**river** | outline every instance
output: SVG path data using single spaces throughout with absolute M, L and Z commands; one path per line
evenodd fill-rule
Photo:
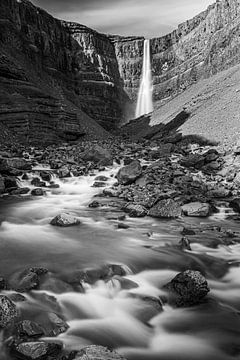
M 68 349 L 77 350 L 88 344 L 99 344 L 116 349 L 130 360 L 182 360 L 214 360 L 240 359 L 240 321 L 239 317 L 240 303 L 240 245 L 220 246 L 214 248 L 207 246 L 206 237 L 217 236 L 206 232 L 196 237 L 197 241 L 191 244 L 192 251 L 181 251 L 177 246 L 180 239 L 183 220 L 163 221 L 147 217 L 143 219 L 126 218 L 124 223 L 129 225 L 129 229 L 118 229 L 117 217 L 121 212 L 106 201 L 106 206 L 99 208 L 89 208 L 88 205 L 101 190 L 92 186 L 97 175 L 107 176 L 106 188 L 110 186 L 116 181 L 114 177 L 118 169 L 117 165 L 102 172 L 77 178 L 58 179 L 53 173 L 54 181 L 61 186 L 57 189 L 48 190 L 46 196 L 31 198 L 5 198 L 0 201 L 0 275 L 6 277 L 20 270 L 33 266 L 46 267 L 49 271 L 49 276 L 66 284 L 76 272 L 86 268 L 100 267 L 106 264 L 120 264 L 126 271 L 125 278 L 133 281 L 138 287 L 129 289 L 121 287 L 118 281 L 106 281 L 100 280 L 95 283 L 84 285 L 85 293 L 67 288 L 57 291 L 43 287 L 26 294 L 26 301 L 17 304 L 21 311 L 23 317 L 42 322 L 46 311 L 54 311 L 56 304 L 43 295 L 53 296 L 57 301 L 58 313 L 66 319 L 70 329 L 55 338 Z M 211 290 L 207 301 L 197 306 L 186 308 L 173 308 L 168 305 L 163 305 L 163 311 L 155 315 L 148 321 L 142 321 L 148 310 L 131 294 L 138 294 L 157 298 L 165 293 L 160 288 L 169 281 L 179 272 L 189 268 L 199 270 L 206 276 Z M 192 225 L 211 224 L 229 229 L 238 230 L 238 223 L 228 218 L 225 209 L 218 214 L 205 220 L 188 218 L 187 222 Z M 55 227 L 49 224 L 52 218 L 62 212 L 70 212 L 79 218 L 81 222 L 79 226 L 64 228 Z M 21 186 L 29 186 L 31 178 L 39 172 L 35 169 L 28 181 L 22 181 Z

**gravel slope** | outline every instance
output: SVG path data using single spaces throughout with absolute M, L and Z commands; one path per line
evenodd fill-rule
M 218 142 L 225 146 L 231 145 L 239 139 L 240 129 L 240 64 L 209 78 L 202 80 L 195 84 L 178 96 L 163 105 L 163 101 L 155 103 L 155 109 L 152 118 L 151 124 L 157 124 L 161 122 L 167 123 L 179 112 L 184 108 L 190 110 L 192 116 L 178 129 L 185 135 L 199 135 L 204 137 L 209 140 Z

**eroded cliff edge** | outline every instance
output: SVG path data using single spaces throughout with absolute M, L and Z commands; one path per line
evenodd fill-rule
M 192 19 L 180 24 L 176 30 L 165 36 L 157 38 L 151 39 L 152 67 L 154 90 L 154 100 L 169 100 L 175 95 L 183 91 L 189 86 L 201 78 L 211 76 L 240 62 L 240 4 L 238 0 L 222 0 L 210 5 L 206 11 L 204 11 Z M 118 61 L 120 74 L 124 82 L 124 89 L 133 100 L 136 99 L 141 73 L 143 50 L 143 38 L 120 37 L 116 36 L 110 38 L 115 47 L 116 54 Z
M 42 9 L 36 7 L 26 0 L 0 0 L 0 44 L 1 48 L 0 61 L 0 121 L 19 135 L 22 140 L 51 142 L 60 139 L 75 139 L 86 133 L 92 136 L 108 136 L 101 126 L 108 130 L 114 128 L 118 123 L 122 116 L 123 103 L 128 100 L 124 92 L 115 55 L 114 47 L 108 37 L 81 25 L 63 22 L 54 18 Z

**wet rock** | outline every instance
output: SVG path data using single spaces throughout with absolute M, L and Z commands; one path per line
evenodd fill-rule
M 207 203 L 195 202 L 191 202 L 193 203 L 189 203 L 182 206 L 182 210 L 184 215 L 192 217 L 206 217 L 210 215 L 210 211 L 211 209 L 209 204 Z
M 28 320 L 24 320 L 22 321 L 16 325 L 16 328 L 19 336 L 22 337 L 39 337 L 43 335 L 44 335 L 44 331 L 42 327 L 38 324 L 32 321 Z
M 98 175 L 95 179 L 95 181 L 105 182 L 109 180 L 109 178 L 105 176 L 101 175 L 99 177 Z
M 86 161 L 92 161 L 97 164 L 100 165 L 104 166 L 108 166 L 112 165 L 113 161 L 113 158 L 109 150 L 105 149 L 98 145 L 97 145 L 93 147 L 92 147 L 84 152 L 82 155 L 82 159 Z
M 133 204 L 129 203 L 124 206 L 123 209 L 130 217 L 143 217 L 147 215 L 147 209 L 141 205 L 135 204 Z
M 89 346 L 84 348 L 79 351 L 76 356 L 75 360 L 126 360 L 125 358 L 116 352 L 108 349 L 108 348 L 102 346 L 96 345 L 91 345 Z
M 203 275 L 198 271 L 191 270 L 187 270 L 181 273 L 180 273 L 173 279 L 169 283 L 164 286 L 164 290 L 167 290 L 169 293 L 169 303 L 178 307 L 192 306 L 199 303 L 203 300 L 210 290 L 207 281 Z
M 181 229 L 181 234 L 185 236 L 186 235 L 196 235 L 196 234 L 195 230 L 191 229 L 193 228 L 183 227 L 182 231 Z
M 113 288 L 117 288 L 127 290 L 135 288 L 138 288 L 138 284 L 131 280 L 120 276 L 118 275 L 116 275 L 106 283 Z
M 138 160 L 134 160 L 128 165 L 121 168 L 117 174 L 117 178 L 119 183 L 125 185 L 127 185 L 133 183 L 137 178 L 141 176 L 142 172 L 142 168 L 140 163 Z
M 16 293 L 12 293 L 8 295 L 9 299 L 13 301 L 15 303 L 26 301 L 26 299 L 22 294 Z
M 12 168 L 20 170 L 31 170 L 32 168 L 30 163 L 24 159 L 22 158 L 0 158 L 0 172 L 8 172 L 8 170 Z
M 68 284 L 60 279 L 55 278 L 51 276 L 52 277 L 45 278 L 42 282 L 39 288 L 41 289 L 39 290 L 45 290 L 50 291 L 56 294 L 59 294 L 67 292 L 72 292 L 73 290 L 72 286 Z
M 10 189 L 14 189 L 18 188 L 18 186 L 17 181 L 15 177 L 11 177 L 9 176 L 4 178 L 4 182 L 6 190 Z
M 30 189 L 27 187 L 22 187 L 24 188 L 15 189 L 17 190 L 13 190 L 9 193 L 12 195 L 24 195 L 30 192 Z
M 61 213 L 51 220 L 50 224 L 54 226 L 64 227 L 75 226 L 80 224 L 81 223 L 79 219 L 72 215 L 68 213 Z
M 7 286 L 7 281 L 2 277 L 0 277 L 0 290 L 3 290 L 7 289 L 8 285 Z
M 50 182 L 51 180 L 51 174 L 50 173 L 45 171 L 41 171 L 40 174 L 40 176 L 44 182 L 45 181 Z
M 115 189 L 108 188 L 103 190 L 103 194 L 106 196 L 113 197 L 118 197 L 119 195 L 119 191 Z
M 5 328 L 10 323 L 14 321 L 18 316 L 18 314 L 16 306 L 7 296 L 1 295 L 0 296 L 0 327 Z
M 130 226 L 124 223 L 120 222 L 120 224 L 119 222 L 117 226 L 118 228 L 119 229 L 128 229 Z
M 163 311 L 162 304 L 159 298 L 137 294 L 131 293 L 130 296 L 138 300 L 137 308 L 135 308 L 134 313 L 135 316 L 141 321 L 145 323 L 148 323 L 152 318 L 156 316 Z
M 187 250 L 191 251 L 190 241 L 189 240 L 187 237 L 183 237 L 179 242 L 179 244 L 178 245 L 181 250 Z
M 16 291 L 23 292 L 30 291 L 28 290 L 36 289 L 39 285 L 40 280 L 40 276 L 45 274 L 47 271 L 47 269 L 39 268 L 31 268 L 24 270 L 25 271 L 18 272 L 11 276 L 9 280 L 9 286 Z
M 50 323 L 47 327 L 46 335 L 49 336 L 57 336 L 62 333 L 66 332 L 69 327 L 69 325 L 61 318 L 56 314 L 54 313 L 48 313 L 48 318 L 50 322 Z
M 107 280 L 111 278 L 116 275 L 121 276 L 125 276 L 127 275 L 127 271 L 126 267 L 120 264 L 107 264 L 100 267 L 90 268 L 89 268 L 82 270 L 77 271 L 73 274 L 72 274 L 70 279 L 68 281 L 69 283 L 74 284 L 78 284 L 84 282 L 91 284 L 92 284 L 99 280 Z
M 229 204 L 230 207 L 235 211 L 239 213 L 240 213 L 240 198 L 234 198 Z
M 90 208 L 96 208 L 100 207 L 100 203 L 97 201 L 93 201 L 87 206 Z
M 177 218 L 181 216 L 182 212 L 181 208 L 178 202 L 175 201 L 171 199 L 165 199 L 157 202 L 157 204 L 152 207 L 149 212 L 148 215 L 152 217 L 163 218 L 169 218 L 167 219 L 173 218 Z
M 93 187 L 99 188 L 100 187 L 105 187 L 106 185 L 106 183 L 101 181 L 95 181 L 92 186 Z
M 28 360 L 40 360 L 47 359 L 48 356 L 55 356 L 59 354 L 62 349 L 62 346 L 58 343 L 49 343 L 41 341 L 37 341 L 35 342 L 23 342 L 19 344 L 16 344 L 13 348 L 13 352 L 16 357 L 21 359 Z
M 37 187 L 44 187 L 46 186 L 45 182 L 41 181 L 40 178 L 36 177 L 34 177 L 31 181 L 31 185 L 33 185 Z
M 36 188 L 31 191 L 31 195 L 36 196 L 41 196 L 45 195 L 45 191 L 41 188 Z
M 60 178 L 70 177 L 71 176 L 69 167 L 66 165 L 62 166 L 58 171 L 58 174 L 59 178 Z

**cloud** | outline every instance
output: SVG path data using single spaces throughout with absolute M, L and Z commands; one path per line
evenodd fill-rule
M 102 32 L 123 35 L 141 35 L 148 37 L 160 36 L 171 31 L 180 23 L 192 17 L 208 7 L 214 0 L 198 0 L 198 2 L 191 0 L 99 0 L 32 0 L 36 5 L 42 7 L 57 17 L 70 21 L 75 21 L 86 25 Z

